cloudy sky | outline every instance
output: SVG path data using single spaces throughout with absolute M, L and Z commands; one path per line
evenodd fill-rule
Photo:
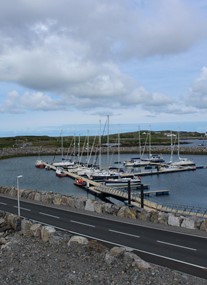
M 66 126 L 80 124 L 97 124 L 109 114 L 110 122 L 116 124 L 133 123 L 138 125 L 173 122 L 178 125 L 181 130 L 187 122 L 198 122 L 195 128 L 199 128 L 200 121 L 206 121 L 207 97 L 207 0 L 81 0 L 34 0 L 0 0 L 0 116 L 1 122 L 0 135 L 33 134 L 47 134 L 51 131 L 58 132 Z

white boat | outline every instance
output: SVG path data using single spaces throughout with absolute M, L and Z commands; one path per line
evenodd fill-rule
M 140 167 L 149 165 L 150 162 L 147 160 L 143 160 L 139 158 L 132 158 L 132 159 L 128 161 L 124 161 L 123 163 L 125 167 Z
M 195 162 L 187 158 L 184 158 L 180 157 L 180 148 L 179 139 L 180 141 L 179 136 L 179 132 L 178 134 L 178 146 L 177 144 L 178 151 L 177 156 L 178 154 L 178 160 L 174 161 L 173 160 L 173 148 L 172 139 L 171 142 L 171 158 L 169 164 L 174 167 L 196 167 L 196 166 Z
M 35 166 L 38 168 L 45 168 L 45 164 L 42 160 L 38 159 L 39 160 L 36 160 Z
M 161 163 L 165 162 L 165 161 L 162 156 L 163 155 L 155 154 L 151 154 L 149 158 L 150 162 L 153 163 Z
M 66 171 L 62 168 L 60 167 L 59 166 L 56 170 L 56 176 L 61 177 L 66 177 L 67 175 Z
M 87 175 L 89 179 L 96 181 L 104 181 L 105 179 L 112 178 L 118 178 L 120 177 L 120 173 L 108 170 L 101 170 L 97 171 L 97 170 Z
M 66 168 L 71 167 L 75 165 L 75 162 L 68 160 L 62 160 L 64 161 L 53 163 L 51 164 L 56 167 L 61 167 Z
M 187 158 L 182 158 L 180 157 L 178 161 L 172 162 L 169 164 L 173 166 L 177 166 L 180 167 L 178 166 L 184 167 L 191 166 L 193 166 L 191 167 L 196 166 L 195 162 Z
M 115 187 L 127 187 L 130 180 L 130 186 L 132 187 L 139 186 L 141 184 L 141 180 L 140 177 L 136 177 L 130 178 L 125 177 L 123 178 L 109 178 L 104 181 L 104 182 L 106 186 Z

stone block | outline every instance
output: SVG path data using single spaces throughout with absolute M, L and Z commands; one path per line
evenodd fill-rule
M 54 228 L 50 226 L 42 226 L 41 231 L 41 239 L 45 242 L 49 241 L 50 237 L 56 232 L 55 228 Z
M 83 245 L 87 245 L 88 243 L 88 239 L 82 236 L 72 236 L 68 242 L 68 246 L 69 246 L 73 243 L 77 243 Z
M 168 225 L 180 227 L 182 220 L 182 218 L 180 217 L 178 217 L 172 214 L 169 214 L 168 219 Z

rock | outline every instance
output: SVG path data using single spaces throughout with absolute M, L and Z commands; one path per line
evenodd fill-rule
M 94 251 L 100 253 L 107 252 L 108 250 L 108 248 L 101 243 L 96 240 L 89 240 L 87 245 L 87 249 L 90 251 Z
M 54 228 L 50 226 L 42 226 L 41 231 L 41 239 L 45 242 L 49 241 L 50 237 L 56 232 L 55 228 Z
M 126 206 L 122 206 L 119 210 L 117 214 L 117 216 L 122 217 L 133 219 L 136 219 L 136 211 Z
M 53 204 L 56 205 L 61 205 L 62 199 L 62 198 L 60 194 L 56 194 L 54 195 Z
M 169 214 L 167 213 L 162 212 L 158 212 L 158 223 L 162 224 L 166 224 L 167 226 L 168 222 L 168 218 Z
M 200 230 L 206 231 L 207 233 L 207 220 L 205 220 L 201 223 Z
M 85 204 L 87 199 L 86 199 L 82 197 L 76 197 L 74 201 L 75 207 L 75 208 L 80 209 L 84 209 L 85 208 Z
M 41 238 L 41 233 L 42 225 L 40 224 L 33 224 L 30 228 L 30 229 L 32 236 L 39 238 Z
M 8 189 L 8 194 L 11 196 L 17 196 L 17 189 L 13 188 L 9 188 L 11 189 Z
M 180 217 L 174 216 L 173 214 L 169 214 L 168 219 L 168 225 L 175 226 L 176 226 L 180 227 L 182 220 L 182 218 Z
M 109 203 L 104 203 L 103 210 L 103 212 L 109 214 L 113 214 L 114 210 L 113 212 L 113 204 Z
M 150 221 L 154 223 L 158 223 L 158 219 L 159 213 L 158 211 L 151 211 L 150 220 Z
M 195 220 L 191 217 L 192 218 L 184 217 L 183 218 L 183 222 L 182 220 L 181 227 L 182 227 L 190 229 L 195 229 Z
M 88 239 L 84 237 L 80 236 L 72 236 L 68 242 L 68 246 L 70 246 L 72 242 L 73 243 L 77 243 L 83 245 L 87 245 L 88 243 Z
M 104 203 L 95 201 L 94 204 L 94 211 L 97 213 L 101 213 L 99 214 L 103 213 L 104 209 Z
M 138 256 L 134 253 L 126 251 L 124 254 L 124 256 L 128 263 L 128 261 L 130 261 L 132 266 L 137 268 L 141 270 L 143 270 L 151 268 L 150 264 L 147 262 L 146 262 L 143 260 Z
M 11 228 L 17 231 L 21 230 L 21 218 L 16 215 L 12 214 L 7 214 L 6 219 L 8 225 L 12 227 Z
M 126 248 L 122 247 L 118 247 L 116 246 L 112 248 L 111 247 L 110 254 L 111 255 L 115 257 L 122 256 L 123 256 L 124 252 L 126 252 Z
M 68 206 L 72 208 L 76 208 L 75 207 L 74 199 L 72 197 L 62 196 L 62 198 L 61 205 Z
M 40 192 L 36 192 L 34 196 L 34 200 L 37 201 L 41 201 L 41 196 Z
M 1 237 L 0 240 L 0 246 L 5 245 L 7 242 L 7 240 L 3 237 Z
M 32 236 L 31 229 L 30 231 L 32 224 L 32 222 L 28 220 L 24 219 L 21 221 L 21 231 L 23 235 L 28 237 Z
M 150 212 L 145 210 L 146 209 L 142 209 L 140 213 L 138 213 L 138 219 L 144 221 L 149 221 L 150 219 L 151 213 Z
M 132 264 L 132 266 L 133 266 L 141 270 L 145 270 L 151 268 L 150 264 L 147 262 L 138 257 L 139 258 L 136 258 Z
M 4 226 L 6 224 L 6 220 L 4 218 L 0 218 L 0 227 Z
M 54 194 L 52 193 L 41 193 L 41 201 L 46 204 L 53 204 L 54 196 Z
M 122 247 L 114 246 L 116 247 L 111 248 L 109 252 L 107 254 L 106 252 L 105 259 L 106 263 L 110 265 L 114 262 L 116 258 L 120 258 L 123 257 L 125 252 L 126 252 L 126 248 Z
M 87 198 L 85 205 L 85 210 L 91 211 L 94 212 L 95 211 L 94 206 L 94 202 L 92 200 L 88 199 Z

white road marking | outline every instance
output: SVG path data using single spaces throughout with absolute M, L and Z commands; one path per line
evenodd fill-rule
M 179 245 L 166 242 L 158 240 L 156 241 L 159 243 L 160 243 L 172 246 L 186 249 L 194 251 L 197 251 L 197 249 L 192 248 Z
M 150 252 L 142 250 L 136 248 L 132 248 L 130 247 L 131 252 L 132 250 L 144 253 L 150 255 L 162 258 L 168 260 L 169 260 L 183 264 L 184 264 L 201 269 L 206 270 L 207 270 L 207 267 L 202 266 L 195 264 L 190 263 L 180 260 L 172 258 L 165 256 L 160 255 Z M 62 230 L 67 232 L 72 233 L 76 235 L 80 235 L 89 238 L 101 241 L 101 242 L 105 242 L 110 244 L 122 247 L 126 247 L 125 245 L 109 241 L 105 239 L 101 239 L 91 235 L 87 235 L 80 232 L 79 232 L 68 230 L 64 228 L 55 226 L 56 229 Z M 46 225 L 50 225 L 51 226 L 50 224 L 44 223 L 41 221 L 36 220 L 36 222 L 40 222 Z
M 20 210 L 23 210 L 30 211 L 32 210 L 27 208 L 21 207 L 20 206 Z M 16 206 L 14 206 L 14 208 L 19 208 Z
M 7 205 L 7 203 L 0 202 L 1 205 Z
M 124 235 L 130 236 L 138 238 L 140 238 L 140 236 L 135 235 L 123 232 L 113 230 L 109 229 L 110 232 L 118 233 Z
M 90 227 L 94 227 L 95 229 L 95 226 L 90 224 L 84 223 L 78 221 L 72 220 L 70 220 L 70 222 L 75 223 L 82 225 L 89 226 Z
M 39 212 L 39 214 L 47 216 L 58 219 L 60 219 L 60 217 L 48 214 L 43 212 Z

